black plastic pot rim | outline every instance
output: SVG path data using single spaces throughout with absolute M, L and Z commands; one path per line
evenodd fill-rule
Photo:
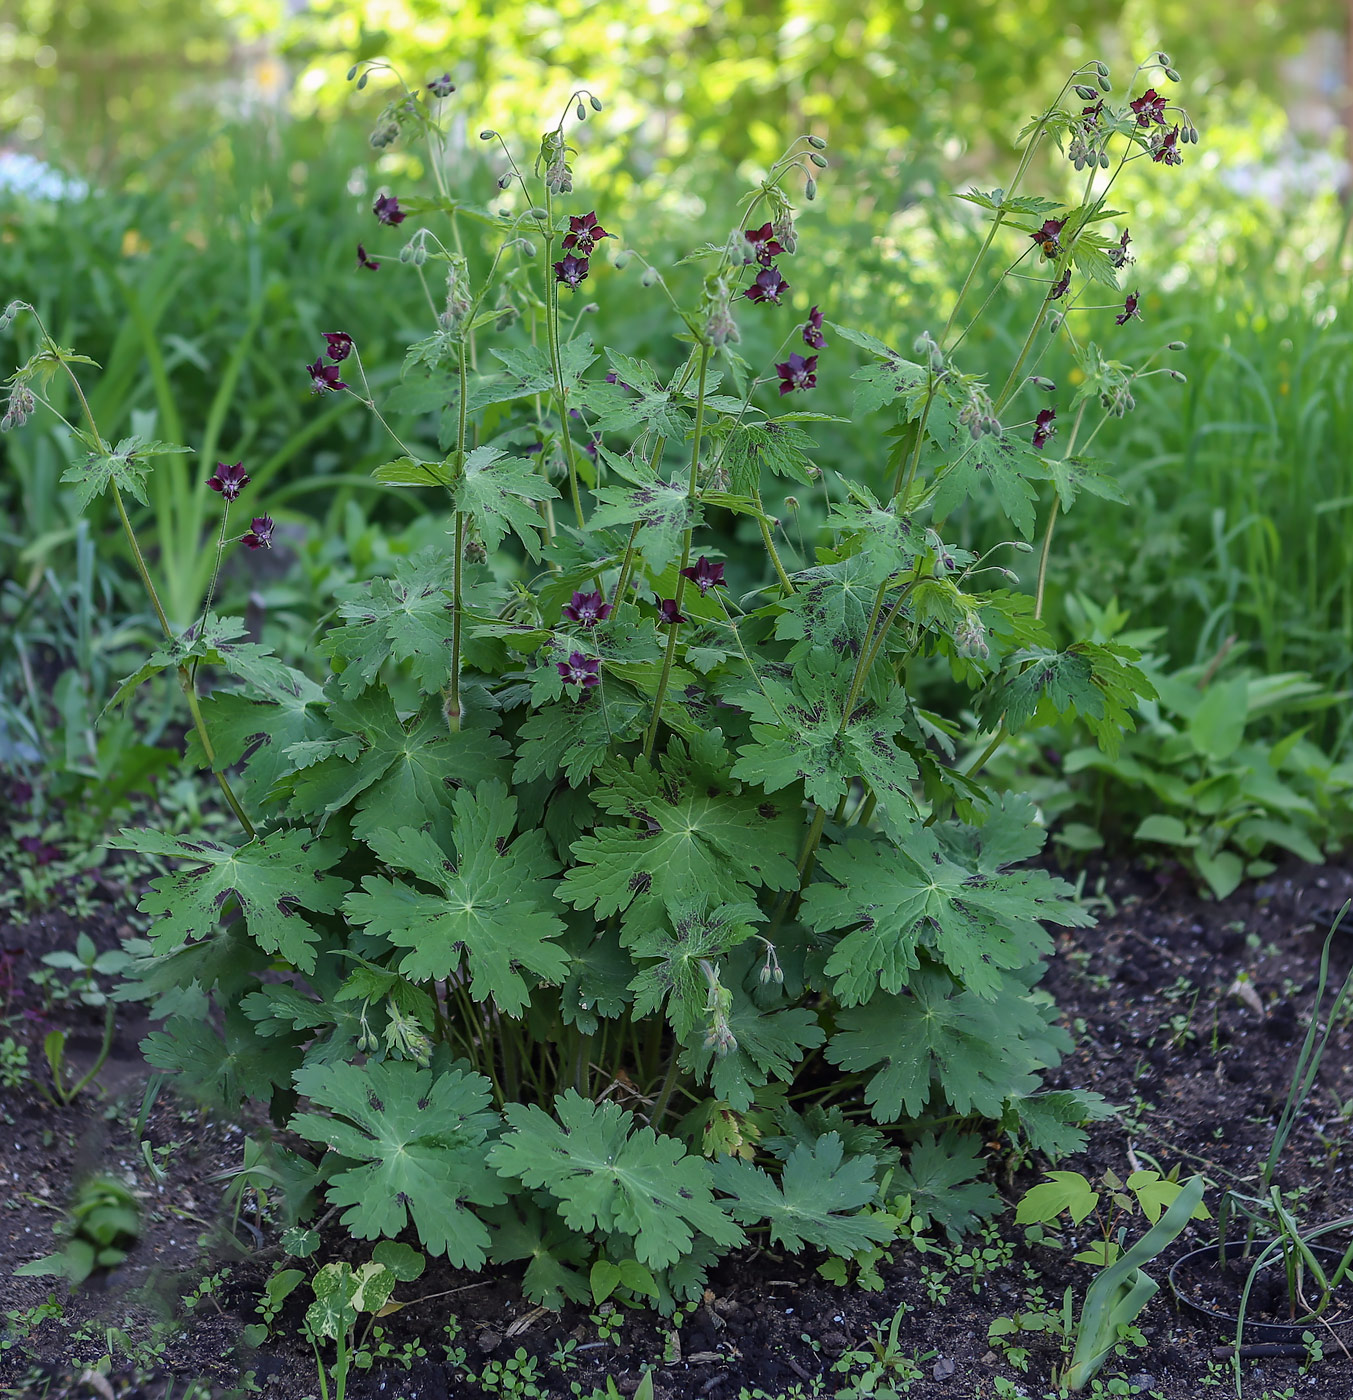
M 1168 1272 L 1168 1283 L 1177 1301 L 1191 1311 L 1224 1324 L 1233 1331 L 1240 1322 L 1238 1314 L 1224 1313 L 1190 1298 L 1184 1293 L 1176 1276 L 1178 1271 L 1189 1262 L 1205 1257 L 1215 1260 L 1220 1247 L 1228 1260 L 1244 1253 L 1244 1241 L 1228 1241 L 1223 1247 L 1217 1242 L 1190 1251 L 1175 1262 Z M 1353 1314 L 1334 1320 L 1318 1316 L 1286 1323 L 1245 1319 L 1244 1336 L 1272 1339 L 1299 1337 L 1306 1331 L 1319 1331 L 1326 1328 L 1339 1329 L 1353 1325 Z M 1337 1263 L 1343 1256 L 1343 1251 L 1325 1246 L 1310 1246 L 1311 1253 Z M 1261 1267 L 1266 1269 L 1281 1265 L 1283 1259 L 1279 1256 L 1265 1262 Z M 1353 1274 L 1345 1282 L 1353 1285 Z

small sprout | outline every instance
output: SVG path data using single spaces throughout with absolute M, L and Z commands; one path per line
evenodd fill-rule
M 819 151 L 826 149 L 827 143 L 824 138 L 814 135 L 808 135 L 806 138 L 810 146 Z
M 589 94 L 589 103 L 594 111 L 599 112 L 603 111 L 603 103 L 594 95 Z
M 819 168 L 827 168 L 828 162 L 825 158 L 815 152 L 809 152 L 809 158 L 812 163 Z

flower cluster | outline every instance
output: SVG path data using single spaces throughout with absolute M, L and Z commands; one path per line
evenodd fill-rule
M 216 472 L 206 482 L 210 489 L 220 494 L 227 508 L 236 500 L 251 479 L 241 462 L 231 463 L 218 462 Z M 251 529 L 238 538 L 250 549 L 271 548 L 274 525 L 272 518 L 265 515 L 251 518 Z
M 315 392 L 320 394 L 342 391 L 349 387 L 341 378 L 341 373 L 338 366 L 352 353 L 354 346 L 353 338 L 345 331 L 323 333 L 326 343 L 324 357 L 318 356 L 314 362 L 306 366 Z M 333 363 L 324 364 L 325 357 Z
M 599 225 L 595 210 L 584 215 L 569 217 L 570 230 L 563 239 L 564 258 L 552 264 L 557 283 L 576 291 L 589 274 L 589 258 L 602 239 L 615 236 Z

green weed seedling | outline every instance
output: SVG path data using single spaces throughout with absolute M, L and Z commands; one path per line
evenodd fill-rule
M 87 1180 L 78 1188 L 63 1227 L 65 1242 L 59 1251 L 19 1266 L 15 1274 L 30 1276 L 60 1276 L 75 1285 L 85 1282 L 96 1270 L 113 1268 L 125 1260 L 141 1233 L 140 1203 L 134 1193 L 119 1180 L 106 1176 L 96 1176 Z

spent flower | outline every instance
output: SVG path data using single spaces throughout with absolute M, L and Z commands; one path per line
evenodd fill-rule
M 809 346 L 816 349 L 826 348 L 827 344 L 821 332 L 823 321 L 823 316 L 818 306 L 814 304 L 802 329 L 802 339 Z
M 359 242 L 357 245 L 357 258 L 359 268 L 374 271 L 379 269 L 380 263 L 370 258 L 363 244 Z
M 1041 449 L 1056 432 L 1053 423 L 1056 416 L 1055 410 L 1051 408 L 1040 410 L 1036 417 L 1032 444 L 1035 449 Z
M 1131 318 L 1142 319 L 1138 308 L 1139 302 L 1139 293 L 1135 291 L 1126 297 L 1123 312 L 1117 315 L 1115 319 L 1117 325 L 1122 326 Z
M 340 379 L 340 370 L 337 364 L 327 366 L 318 356 L 316 361 L 306 366 L 311 377 L 314 390 L 319 393 L 341 391 L 350 387 Z
M 352 351 L 354 342 L 347 332 L 323 332 L 327 345 L 326 353 L 328 358 L 336 364 L 346 359 Z

